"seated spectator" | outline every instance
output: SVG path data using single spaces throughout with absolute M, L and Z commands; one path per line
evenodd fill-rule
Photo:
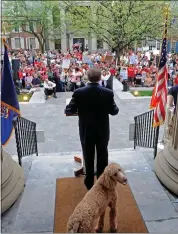
M 34 76 L 32 80 L 32 87 L 29 91 L 29 95 L 30 94 L 34 92 L 40 91 L 40 84 L 41 84 L 40 80 L 37 75 L 38 74 L 34 74 Z
M 44 82 L 44 91 L 46 98 L 47 101 L 48 97 L 49 96 L 53 94 L 53 97 L 56 98 L 57 98 L 56 93 L 56 84 L 52 82 L 47 79 L 45 79 Z
M 25 78 L 25 88 L 29 90 L 31 89 L 33 85 L 32 84 L 32 80 L 33 78 L 28 72 Z
M 149 73 L 147 73 L 145 81 L 145 86 L 147 87 L 151 87 L 152 85 L 152 79 Z
M 175 106 L 176 109 L 178 94 L 178 85 L 177 85 L 173 86 L 173 87 L 169 89 L 168 96 L 168 106 L 170 107 Z

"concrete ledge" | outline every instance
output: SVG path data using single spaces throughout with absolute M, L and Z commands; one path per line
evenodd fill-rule
M 131 124 L 129 124 L 129 141 L 134 141 L 134 136 L 135 128 L 135 124 L 133 123 Z
M 44 88 L 40 88 L 40 91 L 34 92 L 29 102 L 27 103 L 32 104 L 33 103 L 34 104 L 41 103 L 45 103 L 45 101 Z
M 45 142 L 45 139 L 44 130 L 36 130 L 37 138 L 37 142 L 41 143 L 39 142 Z

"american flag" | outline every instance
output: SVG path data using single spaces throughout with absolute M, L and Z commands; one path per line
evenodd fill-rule
M 167 84 L 168 75 L 167 58 L 167 19 L 166 21 L 165 26 L 164 36 L 163 38 L 161 51 L 160 60 L 157 78 L 157 81 L 154 89 L 152 98 L 151 103 L 151 107 L 154 108 L 155 106 L 154 115 L 154 120 L 153 125 L 154 127 L 159 126 L 164 123 L 165 119 L 166 112 L 167 96 L 168 91 Z

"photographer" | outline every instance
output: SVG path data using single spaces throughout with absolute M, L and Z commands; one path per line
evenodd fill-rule
M 53 97 L 56 98 L 57 98 L 56 93 L 56 84 L 52 82 L 47 79 L 45 79 L 44 82 L 44 91 L 46 98 L 47 101 L 48 97 L 49 96 L 53 94 Z

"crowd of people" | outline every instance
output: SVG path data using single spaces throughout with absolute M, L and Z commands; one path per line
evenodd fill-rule
M 20 90 L 25 89 L 32 93 L 40 90 L 40 87 L 45 87 L 46 99 L 53 89 L 54 98 L 57 92 L 75 91 L 78 88 L 86 85 L 88 81 L 87 74 L 88 69 L 93 66 L 101 69 L 102 75 L 100 83 L 101 86 L 107 87 L 112 89 L 111 85 L 108 85 L 110 77 L 114 77 L 122 82 L 127 81 L 129 86 L 154 87 L 156 80 L 156 76 L 158 72 L 159 57 L 158 56 L 148 52 L 144 53 L 140 52 L 135 53 L 131 52 L 124 53 L 120 58 L 120 60 L 117 59 L 114 53 L 110 52 L 101 52 L 91 53 L 87 50 L 82 53 L 79 49 L 74 49 L 73 52 L 68 51 L 65 53 L 61 53 L 58 51 L 50 51 L 43 53 L 38 53 L 34 50 L 14 52 L 13 51 L 9 52 L 10 62 L 14 59 L 20 59 L 20 66 L 17 75 L 18 85 Z M 178 83 L 178 55 L 172 54 L 168 54 L 168 68 L 169 72 L 168 79 L 168 86 L 172 86 Z

